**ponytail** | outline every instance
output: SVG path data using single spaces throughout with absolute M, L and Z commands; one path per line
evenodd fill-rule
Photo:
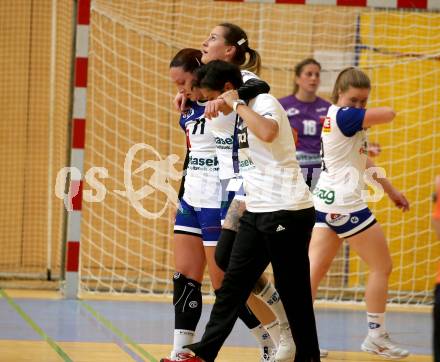
M 261 69 L 261 57 L 259 53 L 255 50 L 249 47 L 248 38 L 244 30 L 237 25 L 230 23 L 222 23 L 218 25 L 225 29 L 224 35 L 225 43 L 228 45 L 234 46 L 236 50 L 234 56 L 231 60 L 232 63 L 237 65 L 243 70 L 247 70 L 252 72 L 258 75 Z
M 255 50 L 251 48 L 248 47 L 247 51 L 249 55 L 249 57 L 246 63 L 241 66 L 241 69 L 247 70 L 259 75 L 261 68 L 261 57 L 259 53 Z

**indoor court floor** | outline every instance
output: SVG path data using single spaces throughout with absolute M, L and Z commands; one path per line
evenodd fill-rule
M 0 289 L 0 362 L 48 361 L 79 361 L 102 362 L 145 361 L 158 362 L 160 358 L 168 355 L 171 349 L 173 318 L 173 311 L 170 298 L 94 298 L 79 300 L 65 300 L 56 292 L 46 292 Z M 365 312 L 361 306 L 337 308 L 326 305 L 318 305 L 316 312 L 319 338 L 321 347 L 329 350 L 329 356 L 322 361 L 380 361 L 378 357 L 360 351 L 360 346 L 366 333 Z M 396 308 L 387 313 L 387 326 L 392 339 L 398 341 L 401 346 L 410 350 L 412 354 L 404 361 L 411 362 L 421 361 L 425 362 L 432 361 L 431 352 L 431 338 L 432 328 L 430 307 L 413 307 L 409 313 L 407 309 Z M 239 320 L 216 361 L 223 362 L 259 362 L 259 354 L 253 338 Z M 211 304 L 205 304 L 197 336 L 202 332 L 211 308 Z

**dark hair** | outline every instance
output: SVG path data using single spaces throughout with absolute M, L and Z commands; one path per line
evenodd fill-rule
M 202 54 L 201 50 L 190 48 L 184 48 L 177 53 L 173 58 L 170 63 L 170 68 L 177 67 L 181 67 L 186 72 L 192 73 L 202 65 L 201 60 Z
M 294 70 L 295 75 L 294 82 L 293 95 L 294 95 L 298 92 L 299 88 L 298 84 L 296 83 L 296 79 L 301 76 L 301 74 L 305 66 L 312 64 L 316 65 L 320 68 L 318 69 L 321 70 L 321 66 L 319 62 L 312 58 L 307 58 L 296 64 Z
M 197 69 L 195 73 L 197 79 L 195 84 L 200 88 L 205 88 L 216 91 L 223 91 L 226 83 L 230 82 L 236 90 L 243 85 L 242 75 L 240 70 L 237 65 L 225 61 L 219 60 L 214 60 L 203 66 Z
M 230 23 L 225 22 L 218 25 L 225 29 L 224 35 L 225 43 L 228 45 L 234 46 L 237 49 L 231 62 L 237 65 L 242 69 L 251 71 L 258 75 L 260 73 L 261 65 L 261 57 L 257 51 L 249 47 L 248 37 L 244 30 L 237 25 Z M 246 54 L 248 54 L 248 59 L 246 59 Z
M 371 84 L 368 75 L 361 70 L 357 68 L 353 67 L 348 67 L 341 71 L 338 76 L 335 82 L 334 88 L 332 93 L 331 100 L 334 104 L 337 104 L 339 97 L 339 92 L 343 92 L 347 91 L 351 87 L 361 89 L 371 89 Z

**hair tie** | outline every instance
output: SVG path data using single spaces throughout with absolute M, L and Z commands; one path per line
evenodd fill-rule
M 238 42 L 237 40 L 237 44 L 240 46 L 246 42 L 247 40 L 248 39 L 241 38 Z
M 198 58 L 195 58 L 196 62 L 197 60 L 198 66 L 201 66 L 201 64 Z

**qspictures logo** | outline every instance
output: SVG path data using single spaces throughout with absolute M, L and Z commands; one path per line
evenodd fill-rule
M 141 215 L 146 218 L 153 219 L 159 218 L 166 210 L 170 203 L 177 206 L 177 200 L 178 196 L 170 181 L 179 181 L 182 177 L 182 173 L 175 168 L 175 164 L 179 161 L 179 156 L 172 154 L 163 159 L 160 154 L 152 146 L 143 143 L 139 143 L 132 146 L 126 154 L 124 165 L 124 184 L 125 190 L 113 190 L 113 193 L 125 197 L 136 210 Z M 109 177 L 108 169 L 104 167 L 91 167 L 84 176 L 85 182 L 95 190 L 83 190 L 83 200 L 87 202 L 103 202 L 108 191 L 103 183 L 98 178 L 105 179 Z M 65 167 L 58 171 L 55 188 L 55 193 L 58 198 L 62 199 L 67 210 L 72 212 L 72 198 L 76 196 L 79 191 L 79 187 L 73 189 L 71 184 L 69 192 L 65 193 L 65 186 L 69 175 L 76 180 L 81 179 L 81 171 L 74 167 Z M 166 200 L 159 210 L 148 210 L 141 201 L 155 192 L 159 192 L 165 194 Z M 135 191 L 133 181 L 133 175 L 138 175 L 148 169 L 151 169 L 149 178 L 147 184 Z M 137 168 L 133 171 L 133 162 L 138 152 L 140 151 L 151 156 L 151 159 L 147 159 Z

